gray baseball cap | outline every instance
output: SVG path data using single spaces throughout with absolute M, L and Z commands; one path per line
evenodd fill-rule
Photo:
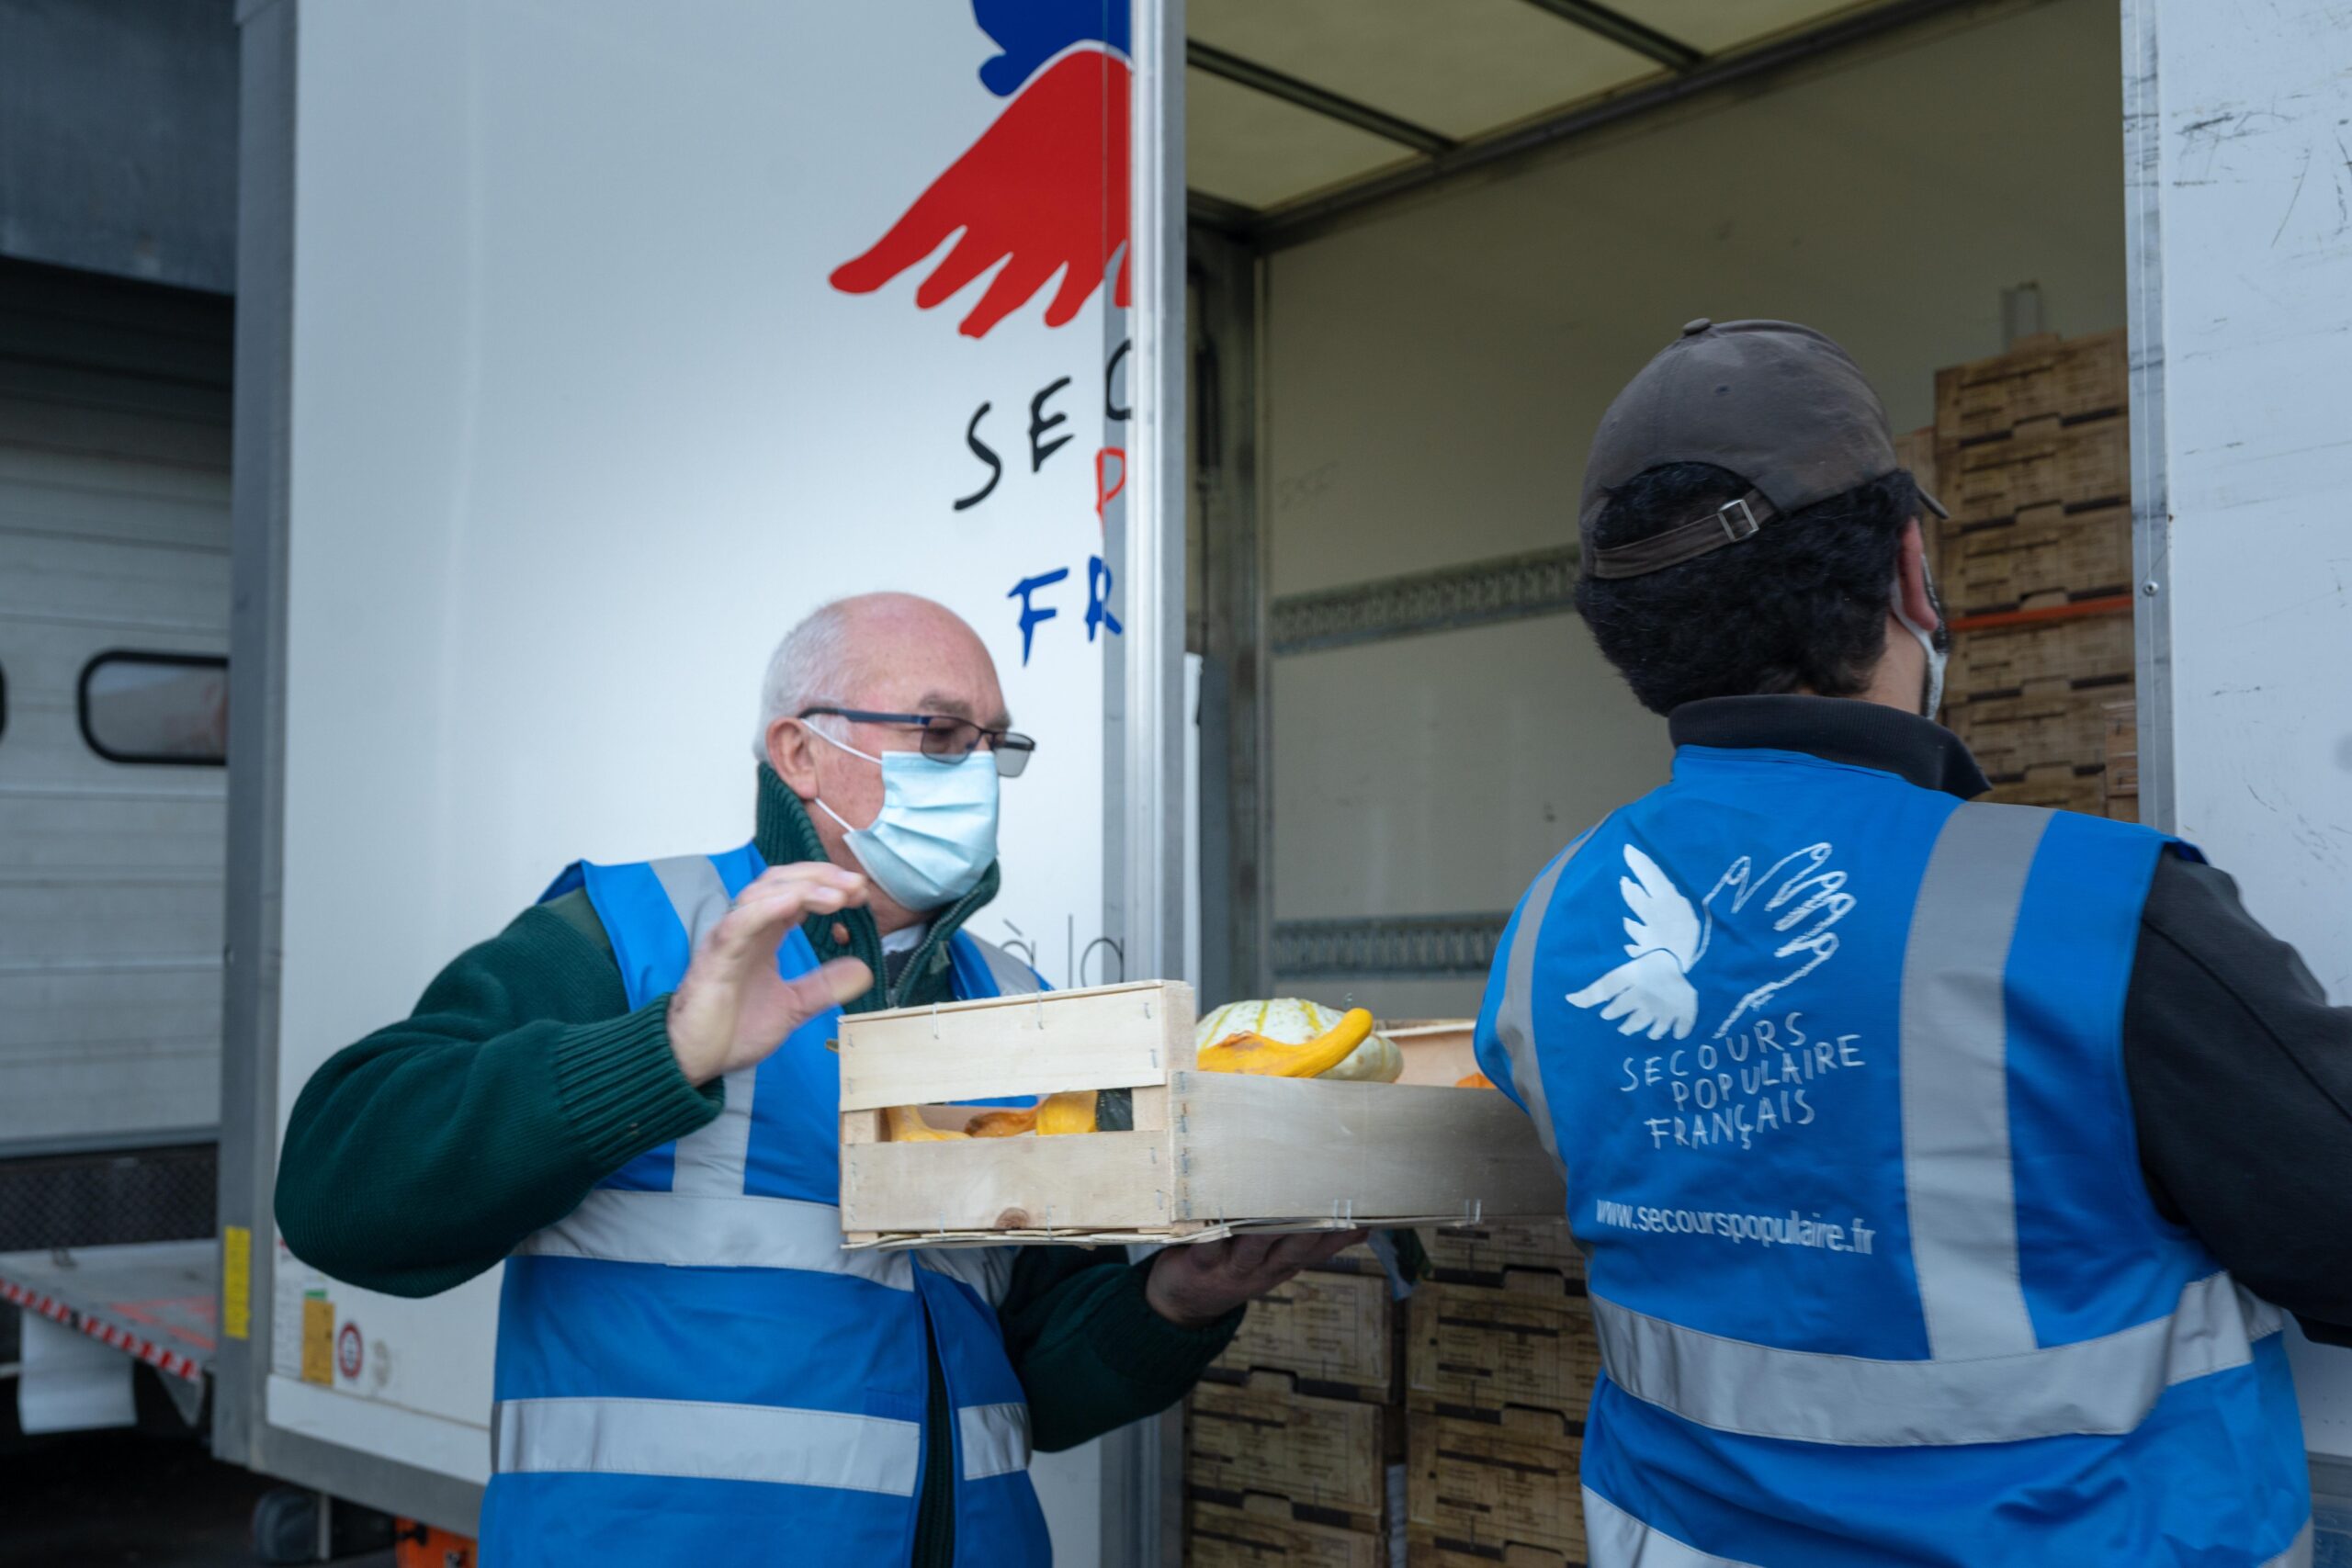
M 1587 468 L 1579 509 L 1585 574 L 1607 580 L 1645 575 L 1743 541 L 1773 521 L 1883 477 L 1899 468 L 1885 410 L 1858 367 L 1838 344 L 1813 329 L 1789 322 L 1760 320 L 1715 322 L 1702 317 L 1691 322 L 1619 393 L 1598 426 Z M 1589 535 L 1612 490 L 1655 466 L 1686 462 L 1712 464 L 1739 476 L 1749 489 L 1721 508 L 1641 538 L 1596 549 Z M 1939 518 L 1949 513 L 1923 489 L 1921 502 Z

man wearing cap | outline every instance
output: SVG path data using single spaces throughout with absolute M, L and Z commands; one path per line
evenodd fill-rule
M 1672 782 L 1589 829 L 1542 871 L 1507 928 L 1477 1027 L 1482 1068 L 1524 1109 L 1564 1167 L 1603 1357 L 1581 1461 L 1593 1568 L 1937 1564 L 2257 1565 L 2311 1561 L 2310 1497 L 2280 1307 L 2319 1338 L 2352 1338 L 2352 1023 L 2191 846 L 2133 824 L 1975 800 L 1987 784 L 1959 739 L 1935 723 L 1947 635 L 1923 553 L 1921 516 L 1941 511 L 1897 465 L 1883 409 L 1855 364 L 1825 335 L 1787 322 L 1697 321 L 1634 378 L 1601 420 L 1582 486 L 1580 607 L 1604 654 L 1672 731 Z

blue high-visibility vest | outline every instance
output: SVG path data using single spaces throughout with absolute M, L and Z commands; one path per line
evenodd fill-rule
M 1481 1067 L 1525 1109 L 1563 1167 L 1605 1368 L 1589 1410 L 1580 1463 L 1593 1568 L 1889 1568 L 1893 1565 L 2246 1568 L 2310 1560 L 2310 1506 L 2301 1432 L 2276 1311 L 2238 1286 L 2196 1238 L 2158 1213 L 2143 1178 L 2120 1036 L 2141 910 L 2159 855 L 2195 852 L 2138 826 L 2028 807 L 1967 803 L 1883 773 L 1787 751 L 1681 747 L 1670 784 L 1603 820 L 1544 869 L 1508 926 L 1477 1027 Z
M 1051 1562 L 1045 1521 L 1028 1478 L 1028 1411 L 995 1315 L 1012 1270 L 1007 1248 L 909 1254 L 843 1250 L 838 1203 L 838 1010 L 808 1022 L 755 1067 L 727 1075 L 723 1114 L 694 1134 L 637 1157 L 595 1187 L 570 1216 L 528 1239 L 505 1264 L 494 1378 L 493 1471 L 481 1514 L 482 1561 L 498 1568 L 628 1563 L 634 1568 L 747 1568 L 787 1562 L 903 1564 L 910 1560 L 927 1455 L 928 1319 L 951 1412 L 956 1562 L 1029 1566 Z M 765 865 L 748 845 L 722 855 L 567 870 L 548 896 L 583 886 L 611 940 L 633 1010 L 675 988 L 697 941 Z M 1043 988 L 1027 966 L 959 931 L 949 943 L 956 997 L 981 998 Z M 787 979 L 817 967 L 817 953 L 796 929 L 778 955 Z

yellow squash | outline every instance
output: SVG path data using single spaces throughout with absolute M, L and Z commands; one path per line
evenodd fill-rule
M 967 1133 L 933 1128 L 925 1122 L 917 1108 L 910 1106 L 897 1106 L 889 1109 L 887 1115 L 889 1142 L 954 1141 L 967 1138 Z
M 1218 1007 L 1199 1020 L 1194 1037 L 1196 1051 L 1204 1053 L 1237 1036 L 1246 1036 L 1294 1047 L 1327 1036 L 1342 1023 L 1343 1011 L 1295 997 L 1236 1001 Z M 1346 1081 L 1394 1082 L 1403 1072 L 1403 1056 L 1396 1043 L 1376 1031 L 1366 1035 L 1339 1064 L 1315 1076 Z
M 1096 1130 L 1096 1090 L 1065 1092 L 1050 1096 L 1039 1106 L 1017 1110 L 995 1110 L 982 1112 L 967 1124 L 969 1136 L 982 1138 L 1011 1137 L 1029 1134 L 1057 1135 L 1091 1133 Z
M 1341 1063 L 1373 1033 L 1374 1019 L 1369 1010 L 1361 1008 L 1350 1010 L 1331 1030 L 1300 1043 L 1284 1043 L 1248 1032 L 1230 1035 L 1198 1052 L 1196 1060 L 1201 1070 L 1306 1078 L 1318 1076 Z

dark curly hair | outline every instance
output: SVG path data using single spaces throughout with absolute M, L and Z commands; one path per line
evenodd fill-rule
M 1910 474 L 1901 470 L 1771 522 L 1746 541 L 1649 574 L 1626 579 L 1582 579 L 1576 603 L 1602 651 L 1646 707 L 1662 715 L 1687 702 L 1708 697 L 1808 691 L 1824 696 L 1850 697 L 1866 689 L 1884 650 L 1887 613 L 1905 525 L 1922 511 Z M 1649 468 L 1611 491 L 1587 541 L 1589 547 L 1620 545 L 1698 518 L 1747 491 L 1741 478 L 1713 464 L 1681 463 Z

